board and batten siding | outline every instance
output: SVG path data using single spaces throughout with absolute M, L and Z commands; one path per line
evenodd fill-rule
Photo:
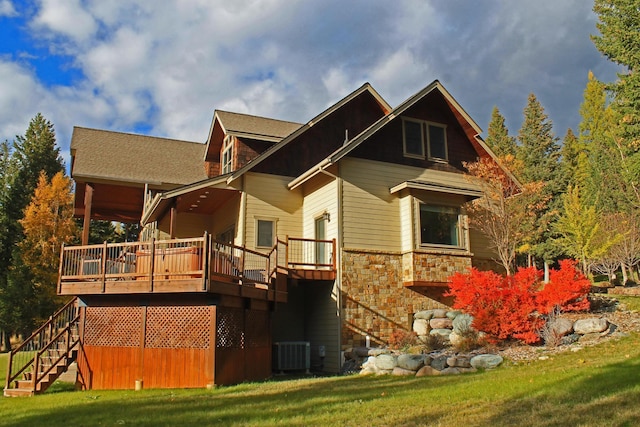
M 391 194 L 389 189 L 406 181 L 436 181 L 443 184 L 457 187 L 469 185 L 462 174 L 441 171 L 355 158 L 346 158 L 341 161 L 341 175 L 343 179 L 343 243 L 345 248 L 353 248 L 386 251 L 401 251 L 412 250 L 414 229 L 413 197 L 403 191 L 398 194 Z M 450 202 L 457 197 L 441 193 L 431 193 L 430 197 L 436 203 L 440 200 Z
M 340 329 L 340 318 L 338 312 L 338 288 L 335 282 L 317 283 L 307 287 L 305 291 L 306 307 L 305 314 L 306 338 L 311 344 L 311 363 L 315 366 L 323 364 L 322 370 L 326 372 L 339 373 L 341 365 L 341 349 L 339 345 Z M 325 352 L 324 360 L 320 358 L 320 346 L 324 346 Z
M 300 190 L 298 189 L 292 191 L 287 188 L 287 183 L 291 181 L 291 177 L 254 173 L 247 173 L 244 178 L 244 189 L 246 193 L 245 220 L 245 246 L 250 249 L 256 249 L 256 223 L 258 219 L 271 220 L 276 221 L 276 233 L 279 239 L 283 239 L 287 236 L 302 236 L 302 212 L 303 198 Z

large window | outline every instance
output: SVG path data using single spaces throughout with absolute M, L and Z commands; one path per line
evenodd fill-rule
M 233 152 L 233 137 L 229 135 L 225 137 L 223 144 L 222 161 L 222 174 L 232 172 Z
M 274 245 L 275 237 L 275 221 L 271 220 L 258 219 L 256 222 L 256 247 L 271 247 Z
M 447 152 L 446 129 L 444 125 L 411 119 L 403 119 L 403 144 L 404 154 L 406 157 L 425 158 L 425 147 L 427 147 L 427 154 L 429 159 L 440 160 L 448 160 Z
M 452 207 L 424 204 L 420 204 L 420 234 L 421 244 L 426 245 L 434 245 L 461 246 L 460 235 L 460 225 L 459 221 L 460 215 L 459 209 Z

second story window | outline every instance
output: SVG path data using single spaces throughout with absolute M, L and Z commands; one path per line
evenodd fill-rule
M 425 159 L 426 156 L 431 160 L 448 161 L 446 134 L 446 128 L 444 125 L 413 119 L 403 118 L 403 151 L 405 157 Z
M 227 135 L 224 139 L 223 145 L 223 149 L 221 158 L 222 160 L 221 164 L 222 174 L 226 174 L 227 173 L 232 172 L 233 156 L 233 136 Z

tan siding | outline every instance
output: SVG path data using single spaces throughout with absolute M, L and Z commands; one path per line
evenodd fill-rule
M 311 342 L 311 362 L 314 367 L 323 362 L 323 370 L 327 372 L 338 373 L 340 368 L 340 348 L 338 344 L 340 329 L 340 321 L 337 312 L 337 287 L 333 284 L 317 284 L 307 287 L 306 292 L 306 302 L 305 319 L 307 340 Z M 325 359 L 321 360 L 319 354 L 319 348 L 321 345 L 325 347 Z
M 329 182 L 321 177 L 317 181 L 312 184 L 305 185 L 304 189 L 303 224 L 303 238 L 315 238 L 315 220 L 321 215 L 326 212 L 330 214 L 330 219 L 327 224 L 326 235 L 326 239 L 332 239 L 337 237 L 338 225 L 337 198 L 337 184 L 335 179 L 330 178 Z
M 298 189 L 292 191 L 287 188 L 287 184 L 292 178 L 265 174 L 249 173 L 245 175 L 245 190 L 247 195 L 246 206 L 245 236 L 247 248 L 255 249 L 256 235 L 256 219 L 272 219 L 277 221 L 276 228 L 277 237 L 283 239 L 287 236 L 302 236 L 302 192 Z
M 471 250 L 474 255 L 474 258 L 489 259 L 497 259 L 497 254 L 494 249 L 491 248 L 487 237 L 477 229 L 470 228 L 469 232 L 471 244 Z
M 413 250 L 414 246 L 415 227 L 414 226 L 414 210 L 412 209 L 413 203 L 413 197 L 405 189 L 400 196 L 400 210 L 401 236 L 401 251 L 409 251 Z

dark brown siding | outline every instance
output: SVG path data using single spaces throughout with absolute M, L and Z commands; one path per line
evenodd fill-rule
M 321 121 L 314 125 L 300 136 L 272 155 L 268 160 L 261 163 L 255 167 L 253 171 L 288 176 L 297 176 L 323 159 L 344 144 L 346 133 L 350 139 L 356 136 L 384 115 L 381 107 L 369 92 L 365 92 L 343 106 Z
M 403 157 L 403 144 L 402 118 L 398 116 L 350 154 L 355 157 L 407 165 L 411 166 L 457 172 L 464 172 L 462 161 L 475 161 L 478 155 L 467 135 L 451 110 L 449 105 L 440 93 L 435 92 L 430 94 L 406 111 L 403 116 L 445 125 L 447 126 L 447 133 L 448 163 L 437 162 L 426 160 Z

